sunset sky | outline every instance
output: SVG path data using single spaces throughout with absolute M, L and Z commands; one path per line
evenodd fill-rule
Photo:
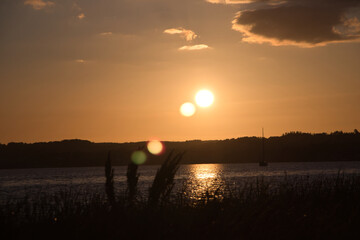
M 75 138 L 101 142 L 118 142 L 141 141 L 156 138 L 161 140 L 178 141 L 193 139 L 222 139 L 246 136 L 260 136 L 262 126 L 267 137 L 290 131 L 319 132 L 329 132 L 337 130 L 350 131 L 360 127 L 360 0 L 131 0 L 0 0 L 0 143 L 49 141 Z M 192 117 L 183 117 L 178 110 L 184 102 L 194 102 L 195 94 L 202 89 L 209 89 L 214 95 L 214 104 L 205 108 L 197 107 L 196 112 Z

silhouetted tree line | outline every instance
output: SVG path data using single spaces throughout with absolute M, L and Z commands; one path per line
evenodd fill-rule
M 44 167 L 71 167 L 94 166 L 102 166 L 111 150 L 112 165 L 125 165 L 129 164 L 132 152 L 138 149 L 146 144 L 146 142 L 128 143 L 95 143 L 88 141 L 75 139 L 52 142 L 34 143 L 30 144 L 24 143 L 10 143 L 0 145 L 0 168 L 21 168 Z M 329 134 L 325 133 L 318 133 L 314 134 L 299 132 L 290 132 L 278 137 L 265 138 L 265 160 L 269 162 L 289 162 L 330 161 L 360 161 L 360 132 L 356 129 L 352 132 L 347 132 L 337 131 Z M 178 151 L 187 153 L 182 160 L 182 164 L 195 163 L 246 163 L 257 162 L 261 159 L 262 149 L 261 147 L 262 139 L 258 137 L 241 137 L 243 138 L 206 141 L 164 142 L 167 149 L 177 149 Z M 156 156 L 147 153 L 148 158 L 145 164 L 160 164 L 165 160 L 164 155 Z

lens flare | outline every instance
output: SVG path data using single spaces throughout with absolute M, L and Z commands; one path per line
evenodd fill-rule
M 180 112 L 183 116 L 188 117 L 193 116 L 196 110 L 195 105 L 189 102 L 187 102 L 183 104 L 182 104 L 180 108 Z
M 161 141 L 156 140 L 152 140 L 147 143 L 147 148 L 150 153 L 155 155 L 159 155 L 163 152 L 164 148 L 164 146 Z
M 134 164 L 140 165 L 144 163 L 145 163 L 147 157 L 145 153 L 143 151 L 137 150 L 139 151 L 134 151 L 131 156 L 131 159 Z
M 201 90 L 198 92 L 197 93 L 195 97 L 195 100 L 198 106 L 199 105 L 201 107 L 206 107 L 210 106 L 213 102 L 214 101 L 214 97 L 211 91 L 203 89 L 205 90 Z

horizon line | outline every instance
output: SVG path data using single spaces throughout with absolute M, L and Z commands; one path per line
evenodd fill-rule
M 86 141 L 91 143 L 106 144 L 125 144 L 138 143 L 142 143 L 150 141 L 150 140 L 131 141 L 119 142 L 110 142 L 112 141 L 106 142 L 97 142 L 85 139 L 75 138 L 68 138 L 70 139 L 55 140 L 43 141 L 25 142 L 21 141 L 17 142 L 12 141 L 5 143 L 0 143 L 0 145 L 17 144 L 29 144 L 46 143 L 50 143 L 68 141 Z M 286 132 L 281 135 L 272 136 L 266 137 L 264 138 L 266 139 L 274 137 L 281 137 L 287 134 L 295 133 L 308 134 L 314 135 L 321 134 L 327 134 L 329 135 L 334 133 L 338 133 L 349 134 L 358 132 L 356 128 L 351 132 L 347 132 L 340 130 L 333 131 L 329 132 L 312 132 L 292 131 Z M 158 141 L 165 142 L 181 142 L 200 141 L 220 141 L 236 139 L 245 138 L 253 138 L 251 137 L 259 138 L 263 138 L 260 136 L 256 136 L 252 135 L 254 136 L 245 136 L 229 138 L 221 139 L 199 139 L 177 140 L 160 140 Z

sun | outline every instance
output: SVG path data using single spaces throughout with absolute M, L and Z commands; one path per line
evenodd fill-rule
M 196 93 L 195 100 L 198 106 L 199 105 L 201 107 L 206 107 L 211 106 L 214 100 L 214 96 L 211 91 L 203 89 Z

